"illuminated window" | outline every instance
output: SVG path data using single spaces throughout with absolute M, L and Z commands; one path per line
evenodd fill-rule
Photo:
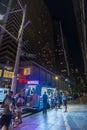
M 4 69 L 4 73 L 3 77 L 6 78 L 13 78 L 14 74 L 15 73 L 5 70 Z
M 60 62 L 61 66 L 63 63 L 64 62 Z
M 61 70 L 62 73 L 67 71 L 65 70 L 67 69 L 65 69 Z
M 0 70 L 0 78 L 2 74 L 2 70 Z
M 30 75 L 30 68 L 24 68 L 24 75 Z
M 42 42 L 38 41 L 38 45 L 39 44 Z

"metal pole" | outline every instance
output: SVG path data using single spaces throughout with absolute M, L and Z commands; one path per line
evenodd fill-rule
M 15 95 L 16 91 L 17 85 L 16 87 L 17 83 L 17 77 L 19 65 L 20 60 L 21 48 L 21 44 L 23 36 L 23 28 L 25 20 L 26 12 L 26 4 L 23 9 L 23 14 L 22 21 L 19 32 L 18 37 L 19 42 L 18 45 L 16 59 L 14 69 L 14 76 L 12 80 L 12 84 L 11 89 Z

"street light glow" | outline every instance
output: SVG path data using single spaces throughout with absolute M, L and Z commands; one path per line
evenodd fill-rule
M 58 76 L 55 76 L 55 79 L 58 80 Z

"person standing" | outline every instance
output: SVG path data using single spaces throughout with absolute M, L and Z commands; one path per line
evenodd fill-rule
M 47 109 L 48 97 L 46 93 L 47 92 L 44 92 L 43 97 L 43 113 L 46 113 L 47 111 Z
M 12 91 L 9 91 L 4 100 L 1 107 L 3 108 L 3 110 L 0 120 L 0 128 L 2 128 L 4 130 L 8 130 L 9 127 L 11 123 L 12 115 L 13 107 L 14 101 L 12 97 L 13 93 Z
M 22 116 L 21 118 L 22 107 L 24 103 L 24 100 L 22 96 L 21 95 L 20 93 L 18 96 L 18 98 L 16 102 L 16 106 L 15 113 L 16 117 L 15 115 L 14 127 L 18 126 L 17 125 L 22 123 Z
M 64 112 L 67 112 L 67 97 L 65 92 L 63 92 L 62 95 L 62 100 L 64 108 Z

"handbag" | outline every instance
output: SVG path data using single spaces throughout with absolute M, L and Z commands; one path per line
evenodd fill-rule
M 22 102 L 17 102 L 16 105 L 17 107 L 21 107 L 22 106 Z

